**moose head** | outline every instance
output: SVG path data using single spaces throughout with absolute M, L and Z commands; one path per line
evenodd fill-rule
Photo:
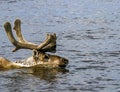
M 12 32 L 11 24 L 8 22 L 7 21 L 4 25 L 5 30 L 9 40 L 15 47 L 15 49 L 13 49 L 13 53 L 14 52 L 20 49 L 28 49 L 33 50 L 33 55 L 27 59 L 23 61 L 16 62 L 12 62 L 7 59 L 1 57 L 0 60 L 0 66 L 4 67 L 3 68 L 7 67 L 8 68 L 12 68 L 12 67 L 16 68 L 25 67 L 35 67 L 39 66 L 46 67 L 66 67 L 67 63 L 68 65 L 68 60 L 66 58 L 55 55 L 47 54 L 47 52 L 56 52 L 56 40 L 57 38 L 55 33 L 51 34 L 47 34 L 47 36 L 45 40 L 46 41 L 44 41 L 40 44 L 39 45 L 26 41 L 22 35 L 21 30 L 21 23 L 20 19 L 16 19 L 14 23 L 14 28 L 12 29 L 14 29 L 16 33 L 16 37 L 19 39 L 15 39 L 15 38 Z

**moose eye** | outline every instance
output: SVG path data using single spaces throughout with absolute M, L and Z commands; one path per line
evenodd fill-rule
M 44 59 L 46 60 L 44 61 L 48 61 L 49 57 L 48 55 L 45 55 Z

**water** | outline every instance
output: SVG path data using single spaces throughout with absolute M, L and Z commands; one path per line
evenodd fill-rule
M 56 33 L 58 38 L 57 41 L 57 55 L 63 56 L 69 59 L 69 64 L 66 68 L 62 70 L 58 69 L 18 69 L 6 71 L 0 71 L 0 91 L 3 92 L 63 92 L 120 92 L 120 1 L 118 0 L 0 0 L 0 40 L 1 38 L 0 45 L 0 56 L 6 57 L 12 61 L 16 61 L 17 60 L 26 58 L 31 55 L 32 51 L 26 50 L 20 50 L 14 53 L 10 51 L 14 48 L 8 40 L 3 27 L 3 24 L 7 21 L 11 22 L 13 27 L 13 23 L 16 18 L 21 19 L 22 23 L 22 32 L 24 36 L 27 40 L 38 44 L 45 39 L 46 33 Z

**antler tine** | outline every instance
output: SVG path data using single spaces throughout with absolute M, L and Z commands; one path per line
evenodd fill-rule
M 14 28 L 13 28 L 15 31 L 19 42 L 26 42 L 26 41 L 23 37 L 21 31 L 21 21 L 18 19 L 16 19 L 14 23 Z
M 21 20 L 20 19 L 16 19 L 14 23 L 14 25 L 13 29 L 15 30 L 16 34 L 17 37 L 19 42 L 29 44 L 31 44 L 38 45 L 27 41 L 26 41 L 22 35 L 21 30 Z
M 37 49 L 42 49 L 43 48 L 52 42 L 52 43 L 56 44 L 56 34 L 55 33 L 53 34 L 47 34 L 47 37 L 45 41 L 39 45 Z
M 5 30 L 7 34 L 8 38 L 14 46 L 15 44 L 16 46 L 17 42 L 15 38 L 12 33 L 12 31 L 11 24 L 8 22 L 7 21 L 4 25 Z
M 10 41 L 15 47 L 16 48 L 12 51 L 14 52 L 18 50 L 23 48 L 26 49 L 31 49 L 32 50 L 37 48 L 37 45 L 33 44 L 23 43 L 17 41 L 13 35 L 11 25 L 9 22 L 6 22 L 4 25 L 5 30 L 7 34 L 8 38 Z
M 47 37 L 45 41 L 39 45 L 37 49 L 39 50 L 42 49 L 42 51 L 46 52 L 50 51 L 48 52 L 56 52 L 56 40 L 57 38 L 55 33 L 53 34 L 47 34 Z

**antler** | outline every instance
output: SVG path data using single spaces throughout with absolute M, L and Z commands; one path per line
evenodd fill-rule
M 18 19 L 16 19 L 14 23 L 15 26 L 14 27 L 15 33 L 16 31 L 16 35 L 18 39 L 18 42 L 13 35 L 11 25 L 9 22 L 6 22 L 4 25 L 5 30 L 7 34 L 8 38 L 10 41 L 15 47 L 16 48 L 12 51 L 14 52 L 20 49 L 28 49 L 32 50 L 35 49 L 42 52 L 53 52 L 54 51 L 55 53 L 56 49 L 56 40 L 57 38 L 55 33 L 53 34 L 47 34 L 46 40 L 44 41 L 40 44 L 39 45 L 26 41 L 22 35 L 21 30 L 21 21 Z

